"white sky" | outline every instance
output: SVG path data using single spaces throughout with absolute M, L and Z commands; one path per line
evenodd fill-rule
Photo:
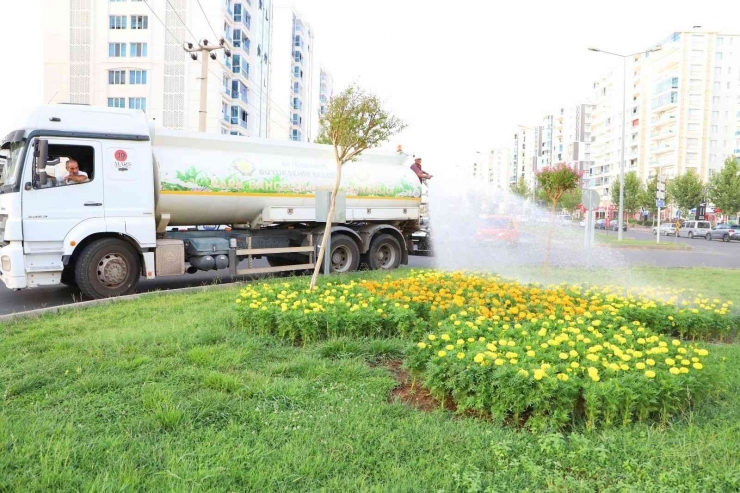
M 403 143 L 406 152 L 423 154 L 426 167 L 432 170 L 458 157 L 465 159 L 474 148 L 483 150 L 510 143 L 516 124 L 536 125 L 547 112 L 561 105 L 575 103 L 588 95 L 592 80 L 620 66 L 618 59 L 586 51 L 589 45 L 616 52 L 633 52 L 646 49 L 674 32 L 695 26 L 740 33 L 740 1 L 729 0 L 293 0 L 314 28 L 316 59 L 333 74 L 336 90 L 355 80 L 384 99 L 391 110 L 409 124 L 409 128 L 389 144 Z M 43 1 L 0 0 L 0 40 L 5 56 L 0 78 L 0 135 L 17 126 L 18 118 L 43 99 L 42 37 L 38 31 Z

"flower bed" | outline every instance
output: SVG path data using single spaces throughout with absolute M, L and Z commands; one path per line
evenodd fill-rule
M 314 291 L 305 290 L 305 280 L 250 285 L 242 290 L 237 301 L 244 326 L 259 333 L 275 335 L 299 343 L 339 337 L 401 337 L 411 341 L 406 364 L 438 398 L 453 398 L 459 410 L 472 410 L 499 420 L 532 428 L 563 427 L 582 420 L 588 428 L 648 420 L 666 420 L 694 404 L 714 389 L 719 365 L 707 360 L 707 348 L 662 335 L 660 331 L 697 338 L 730 337 L 737 324 L 737 317 L 728 313 L 730 304 L 697 296 L 693 302 L 679 300 L 683 292 L 650 290 L 639 293 L 615 289 L 563 285 L 545 288 L 537 285 L 526 286 L 494 276 L 422 271 L 400 277 L 326 284 Z

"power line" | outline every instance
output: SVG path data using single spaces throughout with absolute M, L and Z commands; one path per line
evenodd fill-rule
M 219 37 L 216 33 L 207 17 L 207 16 L 204 9 L 203 8 L 201 3 L 200 0 L 197 0 L 198 6 L 199 4 L 200 9 L 203 14 L 206 21 L 213 34 L 217 41 Z
M 177 17 L 188 32 L 197 43 L 198 39 L 190 30 L 186 24 L 177 12 L 177 11 L 171 3 L 170 0 L 166 0 L 167 4 L 169 5 L 173 12 Z
M 185 44 L 181 41 L 179 39 L 166 25 L 156 13 L 146 0 L 142 0 L 155 17 L 162 25 L 166 30 L 176 41 L 181 44 Z

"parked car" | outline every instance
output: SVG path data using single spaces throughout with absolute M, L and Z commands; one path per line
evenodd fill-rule
M 586 220 L 584 219 L 579 222 L 579 226 L 585 228 L 586 224 Z
M 571 215 L 563 214 L 557 216 L 557 223 L 562 225 L 565 226 L 572 226 L 573 222 L 573 218 Z
M 698 237 L 705 238 L 707 233 L 711 231 L 711 225 L 709 221 L 688 220 L 681 227 L 678 232 L 678 236 L 686 236 L 690 238 L 694 238 Z
M 740 241 L 740 228 L 734 227 L 732 225 L 725 223 L 721 223 L 723 224 L 718 224 L 705 234 L 705 238 L 710 241 L 714 239 L 721 239 L 725 242 L 728 242 L 732 240 Z
M 476 241 L 483 243 L 497 244 L 496 243 L 513 245 L 517 243 L 519 239 L 519 231 L 516 219 L 510 216 L 502 215 L 487 215 L 480 217 L 476 234 Z
M 613 220 L 610 222 L 609 229 L 612 231 L 618 231 L 619 227 L 618 222 L 618 220 Z M 627 223 L 625 222 L 622 229 L 623 231 L 627 231 Z
M 676 230 L 675 223 L 662 223 L 659 228 L 653 227 L 652 230 L 653 235 L 657 235 L 659 231 L 659 233 L 664 236 L 671 235 L 676 235 Z
M 604 219 L 597 219 L 594 224 L 595 229 L 600 229 L 605 230 L 606 228 L 606 220 Z

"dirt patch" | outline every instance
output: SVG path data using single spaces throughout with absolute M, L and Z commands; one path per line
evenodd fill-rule
M 457 412 L 457 407 L 451 399 L 446 399 L 444 404 L 430 394 L 428 390 L 422 387 L 420 383 L 412 378 L 408 371 L 403 368 L 402 361 L 388 361 L 382 365 L 391 373 L 398 383 L 398 387 L 393 389 L 389 398 L 389 402 L 400 401 L 421 411 L 430 412 L 443 407 L 448 410 L 453 412 Z

